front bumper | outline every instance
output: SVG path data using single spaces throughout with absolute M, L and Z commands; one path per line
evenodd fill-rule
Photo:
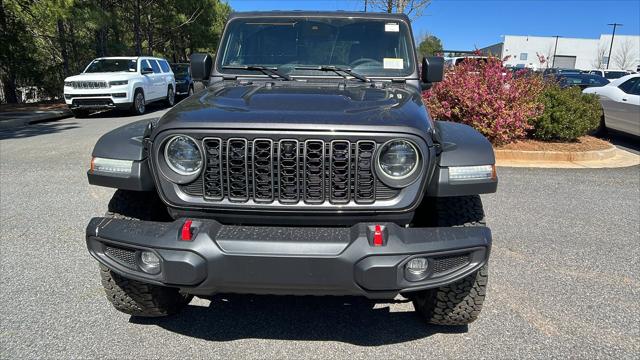
M 403 228 L 393 223 L 381 224 L 384 246 L 374 246 L 374 224 L 360 223 L 348 228 L 238 226 L 224 225 L 216 221 L 193 219 L 191 241 L 183 241 L 180 236 L 184 219 L 168 223 L 99 218 L 91 219 L 86 232 L 88 250 L 97 260 L 112 270 L 128 278 L 159 285 L 178 287 L 193 295 L 211 295 L 215 293 L 239 293 L 305 295 L 362 295 L 369 298 L 390 299 L 398 294 L 442 286 L 459 280 L 480 268 L 488 260 L 491 243 L 491 231 L 485 227 L 463 228 Z M 414 257 L 427 257 L 429 265 L 426 278 L 416 281 L 410 281 L 404 266 Z M 144 272 L 136 263 L 140 258 L 140 251 L 153 251 L 162 259 L 159 273 L 154 275 Z
M 124 109 L 130 107 L 133 101 L 133 98 L 130 89 L 126 86 L 115 86 L 110 88 L 88 89 L 78 89 L 67 87 L 64 88 L 64 95 L 65 103 L 71 108 L 94 109 L 107 109 L 120 108 Z

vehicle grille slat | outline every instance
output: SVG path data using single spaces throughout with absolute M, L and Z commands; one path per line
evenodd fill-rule
M 278 185 L 280 202 L 285 203 L 297 203 L 299 199 L 299 148 L 297 140 L 280 140 L 278 150 L 278 174 L 279 180 Z
M 355 198 L 356 202 L 365 203 L 371 203 L 375 201 L 375 178 L 373 172 L 373 162 L 376 146 L 375 142 L 371 141 L 359 141 L 356 145 L 356 167 Z
M 253 177 L 253 196 L 256 201 L 272 202 L 274 199 L 274 177 L 273 166 L 274 148 L 273 141 L 269 139 L 257 139 L 253 141 L 252 155 Z
M 224 196 L 224 191 L 222 169 L 222 153 L 222 140 L 218 138 L 207 138 L 203 140 L 205 156 L 205 166 L 203 175 L 204 179 L 203 183 L 204 189 L 204 197 L 211 200 L 222 200 Z
M 249 197 L 248 151 L 248 143 L 246 139 L 231 138 L 227 141 L 226 158 L 227 181 L 228 189 L 228 198 L 232 201 L 247 201 Z
M 304 200 L 308 203 L 322 203 L 325 199 L 325 143 L 321 140 L 306 140 L 304 148 L 304 170 L 303 174 L 304 178 Z
M 350 201 L 351 179 L 351 149 L 350 142 L 342 140 L 335 140 L 331 142 L 330 153 L 330 199 L 332 203 L 346 203 Z

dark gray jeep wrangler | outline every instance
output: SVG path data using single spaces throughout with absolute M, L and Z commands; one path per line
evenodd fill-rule
M 85 231 L 89 253 L 98 260 L 107 297 L 118 310 L 137 316 L 162 316 L 180 311 L 194 296 L 209 297 L 218 293 L 321 295 L 361 295 L 373 299 L 391 299 L 403 294 L 428 322 L 436 324 L 467 324 L 477 318 L 485 296 L 491 233 L 485 224 L 480 194 L 495 192 L 497 184 L 492 147 L 484 137 L 466 125 L 431 120 L 421 98 L 421 91 L 443 78 L 443 58 L 426 58 L 418 61 L 408 17 L 396 14 L 296 12 L 235 13 L 227 23 L 215 61 L 207 54 L 194 54 L 190 62 L 194 79 L 208 82 L 207 88 L 184 100 L 159 119 L 133 123 L 107 133 L 96 144 L 88 177 L 91 184 L 116 188 L 105 216 L 92 218 Z

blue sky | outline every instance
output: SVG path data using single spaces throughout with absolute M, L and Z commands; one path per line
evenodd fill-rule
M 501 41 L 501 35 L 561 36 L 565 37 L 598 38 L 603 33 L 611 33 L 611 28 L 606 24 L 615 22 L 624 24 L 615 33 L 635 35 L 640 34 L 640 0 L 602 1 L 590 0 L 573 1 L 557 0 L 434 0 L 423 16 L 413 21 L 414 34 L 432 33 L 442 39 L 445 49 L 452 50 L 472 50 L 476 47 L 480 48 Z M 359 11 L 363 9 L 364 0 L 228 0 L 229 4 L 237 11 L 266 10 L 336 10 Z

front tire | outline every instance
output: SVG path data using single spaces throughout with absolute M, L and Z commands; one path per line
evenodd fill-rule
M 486 264 L 475 272 L 456 282 L 436 288 L 411 294 L 414 307 L 423 318 L 430 324 L 443 325 L 465 325 L 475 321 L 480 313 L 485 297 L 488 278 L 488 266 Z M 473 227 L 486 225 L 482 202 L 478 195 L 469 196 L 434 198 L 435 207 L 432 213 L 437 226 L 446 227 Z
M 165 100 L 167 107 L 173 107 L 175 104 L 175 93 L 172 86 L 169 86 L 167 90 L 167 96 Z
M 148 317 L 167 316 L 178 312 L 191 301 L 192 296 L 179 292 L 180 289 L 154 285 L 126 278 L 100 264 L 100 272 L 102 284 L 107 298 L 116 309 L 122 312 L 133 316 Z M 154 221 L 167 221 L 171 220 L 165 206 L 155 192 L 144 192 L 117 190 L 109 203 L 108 210 L 105 216 L 111 218 L 120 219 Z
M 134 99 L 131 110 L 134 115 L 142 115 L 145 113 L 146 109 L 146 102 L 145 98 L 144 93 L 141 89 L 136 89 L 134 95 Z
M 180 293 L 178 289 L 159 286 L 148 284 L 120 276 L 107 268 L 103 265 L 100 265 L 101 280 L 107 297 L 116 310 L 133 316 L 146 317 L 160 317 L 174 314 L 178 312 L 191 301 L 192 297 L 191 295 Z

